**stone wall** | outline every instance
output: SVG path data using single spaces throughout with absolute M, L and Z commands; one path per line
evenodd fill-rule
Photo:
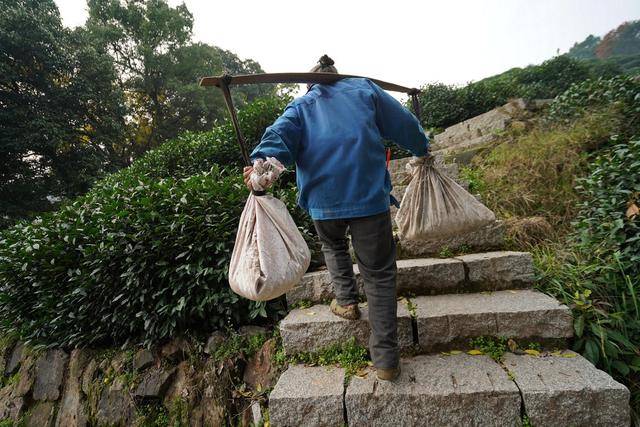
M 152 349 L 134 348 L 126 350 L 53 349 L 37 351 L 21 343 L 5 345 L 0 354 L 0 371 L 2 378 L 0 393 L 0 420 L 12 420 L 16 425 L 73 427 L 80 426 L 183 425 L 188 426 L 250 425 L 260 420 L 264 391 L 272 386 L 279 373 L 271 362 L 276 343 L 274 339 L 267 340 L 257 353 L 246 359 L 241 352 L 225 358 L 214 357 L 217 348 L 226 344 L 227 337 L 220 333 L 214 333 L 206 344 L 177 339 Z M 239 332 L 245 337 L 267 333 L 263 328 L 246 327 Z

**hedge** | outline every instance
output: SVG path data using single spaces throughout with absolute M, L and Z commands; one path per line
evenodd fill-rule
M 248 323 L 252 313 L 266 313 L 263 307 L 239 298 L 229 290 L 227 279 L 228 266 L 240 214 L 248 193 L 242 182 L 240 171 L 241 159 L 232 129 L 227 122 L 210 132 L 185 134 L 148 153 L 130 167 L 112 175 L 97 184 L 89 193 L 30 223 L 22 222 L 0 233 L 0 315 L 4 332 L 16 334 L 22 339 L 49 346 L 82 346 L 131 342 L 148 344 L 186 332 L 205 332 L 224 326 Z M 239 112 L 246 138 L 253 144 L 281 111 L 287 99 L 261 99 Z M 309 242 L 314 242 L 313 228 L 307 215 L 296 206 L 296 188 L 285 182 L 273 191 L 283 199 Z

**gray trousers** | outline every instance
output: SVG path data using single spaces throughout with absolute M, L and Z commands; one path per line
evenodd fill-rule
M 364 290 L 367 299 L 371 332 L 369 343 L 370 354 L 375 367 L 384 369 L 395 368 L 399 362 L 399 353 L 397 336 L 396 265 L 396 248 L 393 236 L 390 212 L 359 218 L 313 221 L 321 242 L 326 264 L 329 271 L 338 303 L 343 306 L 358 303 L 358 291 L 355 279 L 346 235 L 349 230 L 360 273 L 364 281 Z

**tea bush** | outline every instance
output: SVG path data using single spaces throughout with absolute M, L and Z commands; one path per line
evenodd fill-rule
M 640 167 L 640 140 L 635 139 L 627 143 L 619 143 L 600 152 L 592 162 L 587 176 L 579 181 L 578 192 L 581 202 L 572 238 L 555 246 L 538 248 L 534 252 L 543 290 L 554 295 L 573 309 L 575 335 L 574 350 L 578 351 L 600 368 L 607 371 L 630 388 L 636 423 L 640 414 L 640 293 L 640 218 L 631 207 L 640 205 L 640 178 L 632 172 Z
M 605 265 L 616 266 L 618 270 L 636 280 L 640 277 L 640 177 L 640 136 L 636 139 L 626 142 L 619 143 L 600 153 L 591 161 L 589 174 L 578 181 L 577 190 L 582 201 L 577 219 L 574 225 L 576 229 L 577 249 L 589 254 L 595 260 L 604 261 Z M 596 273 L 606 275 L 609 269 L 605 269 Z M 639 309 L 636 305 L 636 316 Z M 635 301 L 635 295 L 631 298 Z
M 26 340 L 50 346 L 80 346 L 129 342 L 149 344 L 188 331 L 192 333 L 205 332 L 217 327 L 247 323 L 258 313 L 269 315 L 261 305 L 240 298 L 230 291 L 227 280 L 228 268 L 240 214 L 248 194 L 240 174 L 241 159 L 232 129 L 225 123 L 212 131 L 201 134 L 188 133 L 147 154 L 129 168 L 118 172 L 101 181 L 87 194 L 63 205 L 61 209 L 29 223 L 20 223 L 0 233 L 0 316 L 4 330 Z M 280 113 L 287 100 L 280 99 L 265 99 L 251 105 L 239 113 L 245 136 L 255 144 L 266 127 Z M 296 189 L 285 181 L 272 191 L 285 202 L 308 242 L 315 243 L 310 219 L 296 204 Z
M 182 178 L 208 170 L 214 165 L 241 167 L 243 162 L 237 142 L 233 127 L 228 119 L 209 132 L 187 132 L 165 143 L 156 149 L 148 152 L 133 163 L 130 167 L 111 177 L 117 180 L 120 175 L 138 176 L 142 175 L 159 178 L 169 177 Z M 250 150 L 258 143 L 266 127 L 270 125 L 283 111 L 290 98 L 286 97 L 270 97 L 257 99 L 238 112 L 238 119 L 245 139 Z
M 546 61 L 539 65 L 534 65 L 523 68 L 514 68 L 504 73 L 459 87 L 438 83 L 425 85 L 419 97 L 422 110 L 420 119 L 424 126 L 442 129 L 483 113 L 504 104 L 511 98 L 553 98 L 567 90 L 572 84 L 581 82 L 589 78 L 608 77 L 615 73 L 619 73 L 623 71 L 600 67 L 595 64 L 590 64 L 562 55 Z
M 568 123 L 590 112 L 605 109 L 614 109 L 618 116 L 625 125 L 619 131 L 628 136 L 632 136 L 640 132 L 640 80 L 635 79 L 628 76 L 619 76 L 609 79 L 592 79 L 573 85 L 566 91 L 558 96 L 551 104 L 546 115 L 546 121 Z

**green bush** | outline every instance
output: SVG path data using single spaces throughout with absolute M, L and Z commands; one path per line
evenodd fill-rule
M 20 223 L 0 233 L 0 316 L 4 330 L 18 335 L 21 339 L 51 346 L 75 346 L 120 343 L 155 342 L 188 331 L 192 333 L 205 332 L 217 327 L 248 323 L 254 315 L 275 315 L 272 309 L 240 298 L 230 291 L 227 280 L 228 267 L 240 215 L 248 193 L 242 182 L 240 171 L 241 161 L 234 135 L 226 123 L 205 134 L 186 134 L 147 154 L 129 168 L 115 173 L 97 184 L 88 194 L 64 205 L 60 210 L 28 223 Z M 247 139 L 255 144 L 264 130 L 282 110 L 285 100 L 260 100 L 239 113 Z M 296 188 L 285 181 L 272 191 L 287 204 L 292 215 L 312 248 L 315 242 L 313 225 L 305 212 L 296 207 Z
M 242 166 L 243 162 L 232 125 L 228 119 L 209 132 L 187 132 L 165 143 L 158 148 L 147 153 L 137 160 L 128 168 L 121 171 L 121 175 L 138 176 L 143 175 L 148 177 L 163 178 L 167 177 L 182 178 L 209 170 L 213 165 L 233 166 L 238 167 Z M 283 111 L 290 98 L 286 97 L 270 97 L 257 99 L 238 112 L 238 119 L 245 139 L 250 150 L 258 143 L 266 127 L 270 125 Z M 112 178 L 119 179 L 119 174 L 114 174 Z
M 609 79 L 592 79 L 573 85 L 566 91 L 558 96 L 551 104 L 546 115 L 547 121 L 568 123 L 593 111 L 614 108 L 616 113 L 626 125 L 619 130 L 628 136 L 632 136 L 640 131 L 640 81 L 627 76 L 620 76 Z
M 579 180 L 577 190 L 582 201 L 577 219 L 574 225 L 577 233 L 577 248 L 608 265 L 617 266 L 626 274 L 637 280 L 640 276 L 640 215 L 634 213 L 640 204 L 640 176 L 637 172 L 640 168 L 640 138 L 626 143 L 617 144 L 601 153 L 591 162 L 589 176 Z
M 103 186 L 54 213 L 32 223 L 18 225 L 4 233 L 0 242 L 0 279 L 3 283 L 0 308 L 5 330 L 18 333 L 23 339 L 59 346 L 88 345 L 112 341 L 142 340 L 151 341 L 171 336 L 190 327 L 198 329 L 221 326 L 230 321 L 240 322 L 247 306 L 224 285 L 237 222 L 246 194 L 237 175 L 227 175 L 215 168 L 208 172 L 182 180 L 139 177 L 124 179 L 111 186 Z
M 546 61 L 539 65 L 511 69 L 506 72 L 460 87 L 451 86 L 439 83 L 425 85 L 419 97 L 422 110 L 420 120 L 426 127 L 445 128 L 488 111 L 504 104 L 511 98 L 553 98 L 567 90 L 573 84 L 591 78 L 610 76 L 621 71 L 613 67 L 603 67 L 598 64 L 590 64 L 562 55 Z
M 590 164 L 588 175 L 578 181 L 577 191 L 580 202 L 572 238 L 561 247 L 550 250 L 538 249 L 535 258 L 541 277 L 542 289 L 554 295 L 573 308 L 575 336 L 574 348 L 595 364 L 629 386 L 632 393 L 632 405 L 637 415 L 640 411 L 640 293 L 640 216 L 634 214 L 628 207 L 640 205 L 640 180 L 635 172 L 640 166 L 640 140 L 635 139 L 627 143 L 620 143 L 600 151 Z

